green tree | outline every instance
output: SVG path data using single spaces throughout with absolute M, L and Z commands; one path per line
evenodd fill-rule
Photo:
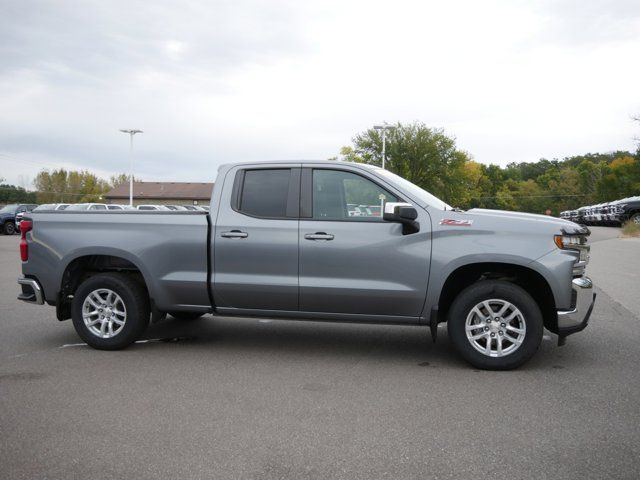
M 636 195 L 640 192 L 640 161 L 629 154 L 617 158 L 604 168 L 599 190 L 600 197 L 606 201 Z
M 465 208 L 494 208 L 542 213 L 550 208 L 555 215 L 564 210 L 572 210 L 583 206 L 640 194 L 640 143 L 636 152 L 616 151 L 601 153 L 589 153 L 558 159 L 541 159 L 535 162 L 511 162 L 504 167 L 475 163 L 467 153 L 458 149 L 453 138 L 444 134 L 443 130 L 430 128 L 419 122 L 406 125 L 398 123 L 393 130 L 387 131 L 387 168 L 427 190 L 451 204 Z M 353 137 L 353 144 L 342 148 L 340 152 L 342 160 L 381 165 L 382 140 L 380 131 L 370 129 Z
M 102 196 L 112 187 L 104 180 L 99 178 L 94 174 L 87 171 L 67 171 L 64 169 L 59 169 L 51 172 L 44 170 L 39 172 L 34 181 L 34 185 L 38 191 L 37 198 L 39 203 L 50 203 L 54 202 L 63 203 L 98 202 L 102 200 Z
M 35 192 L 27 192 L 24 188 L 13 185 L 5 184 L 4 179 L 0 179 L 0 204 L 3 205 L 15 203 L 36 203 L 36 196 Z
M 387 131 L 386 150 L 387 157 L 386 168 L 421 187 L 451 204 L 461 205 L 467 198 L 466 186 L 468 179 L 465 175 L 465 164 L 472 159 L 467 153 L 456 148 L 455 139 L 446 135 L 442 129 L 430 128 L 420 122 L 409 124 L 397 123 L 393 129 Z M 344 160 L 382 166 L 382 137 L 378 130 L 370 129 L 355 136 L 352 140 L 353 146 L 343 147 L 341 151 Z
M 120 185 L 124 184 L 128 184 L 129 182 L 130 175 L 123 173 L 121 173 L 117 175 L 112 175 L 109 180 L 109 184 L 110 184 L 112 188 L 114 188 Z M 135 182 L 139 181 L 134 175 L 133 180 Z

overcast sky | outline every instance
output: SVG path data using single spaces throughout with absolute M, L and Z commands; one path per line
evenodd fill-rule
M 0 177 L 25 186 L 41 168 L 89 169 L 103 175 L 128 171 L 128 139 L 119 128 L 140 128 L 146 133 L 135 138 L 136 175 L 144 180 L 211 181 L 221 163 L 249 160 L 292 159 L 323 159 L 333 156 L 357 133 L 378 122 L 417 121 L 442 128 L 479 162 L 496 164 L 634 148 L 633 136 L 640 136 L 640 124 L 630 121 L 640 110 L 640 0 L 461 1 L 289 1 L 195 0 L 139 2 L 1 0 L 0 5 Z

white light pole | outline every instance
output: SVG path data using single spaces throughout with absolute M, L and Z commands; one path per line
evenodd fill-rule
M 129 153 L 130 167 L 130 192 L 129 198 L 130 202 L 129 205 L 133 207 L 133 138 L 135 134 L 144 132 L 142 130 L 134 129 L 120 129 L 121 132 L 126 133 L 130 135 L 130 149 Z
M 386 130 L 393 130 L 395 127 L 387 124 L 386 120 L 382 125 L 374 125 L 374 129 L 378 130 L 382 130 L 382 168 L 385 169 L 386 159 Z

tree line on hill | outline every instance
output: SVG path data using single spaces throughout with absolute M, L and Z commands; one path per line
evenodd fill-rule
M 509 163 L 506 167 L 478 163 L 466 152 L 457 148 L 454 138 L 446 135 L 442 129 L 430 128 L 420 122 L 409 124 L 398 123 L 386 131 L 386 168 L 421 187 L 453 206 L 466 209 L 477 207 L 543 213 L 549 208 L 555 216 L 561 211 L 640 194 L 640 147 L 636 152 L 620 151 L 580 155 L 561 159 L 542 159 L 536 162 Z M 341 159 L 381 166 L 382 162 L 382 131 L 370 129 L 355 136 L 351 145 L 341 148 Z
M 14 185 L 4 184 L 0 177 L 0 204 L 23 203 L 69 203 L 102 202 L 104 194 L 119 185 L 129 181 L 129 176 L 125 174 L 111 176 L 109 180 L 105 180 L 86 170 L 78 171 L 69 171 L 61 168 L 50 171 L 44 169 L 38 173 L 33 183 L 36 191 L 28 191 L 23 188 Z
M 506 167 L 482 164 L 474 161 L 470 154 L 458 148 L 454 138 L 445 134 L 442 129 L 431 128 L 419 122 L 408 124 L 397 123 L 386 134 L 386 168 L 423 188 L 455 207 L 466 208 L 480 207 L 543 213 L 549 208 L 555 216 L 561 211 L 640 194 L 640 147 L 636 152 L 622 151 L 579 155 L 561 159 L 542 159 L 536 162 L 509 163 Z M 34 181 L 35 193 L 23 188 L 4 184 L 0 177 L 0 204 L 13 203 L 73 203 L 102 201 L 104 194 L 116 186 L 129 181 L 126 174 L 117 175 L 105 180 L 88 171 L 71 171 L 58 169 L 51 171 L 41 170 Z M 347 161 L 360 162 L 381 166 L 382 162 L 382 131 L 371 129 L 354 136 L 351 146 L 342 147 L 340 158 Z

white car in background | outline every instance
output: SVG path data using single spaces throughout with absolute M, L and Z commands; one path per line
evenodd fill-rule
M 108 204 L 107 207 L 108 210 L 135 210 L 135 207 L 130 206 L 128 205 L 112 204 Z
M 66 211 L 97 211 L 101 210 L 106 211 L 108 205 L 100 203 L 79 203 L 77 204 L 72 204 L 65 208 Z
M 135 208 L 138 210 L 147 211 L 171 211 L 171 209 L 164 205 L 139 205 Z
M 71 204 L 65 203 L 52 203 L 48 204 L 42 204 L 36 207 L 33 211 L 54 210 L 64 210 Z

